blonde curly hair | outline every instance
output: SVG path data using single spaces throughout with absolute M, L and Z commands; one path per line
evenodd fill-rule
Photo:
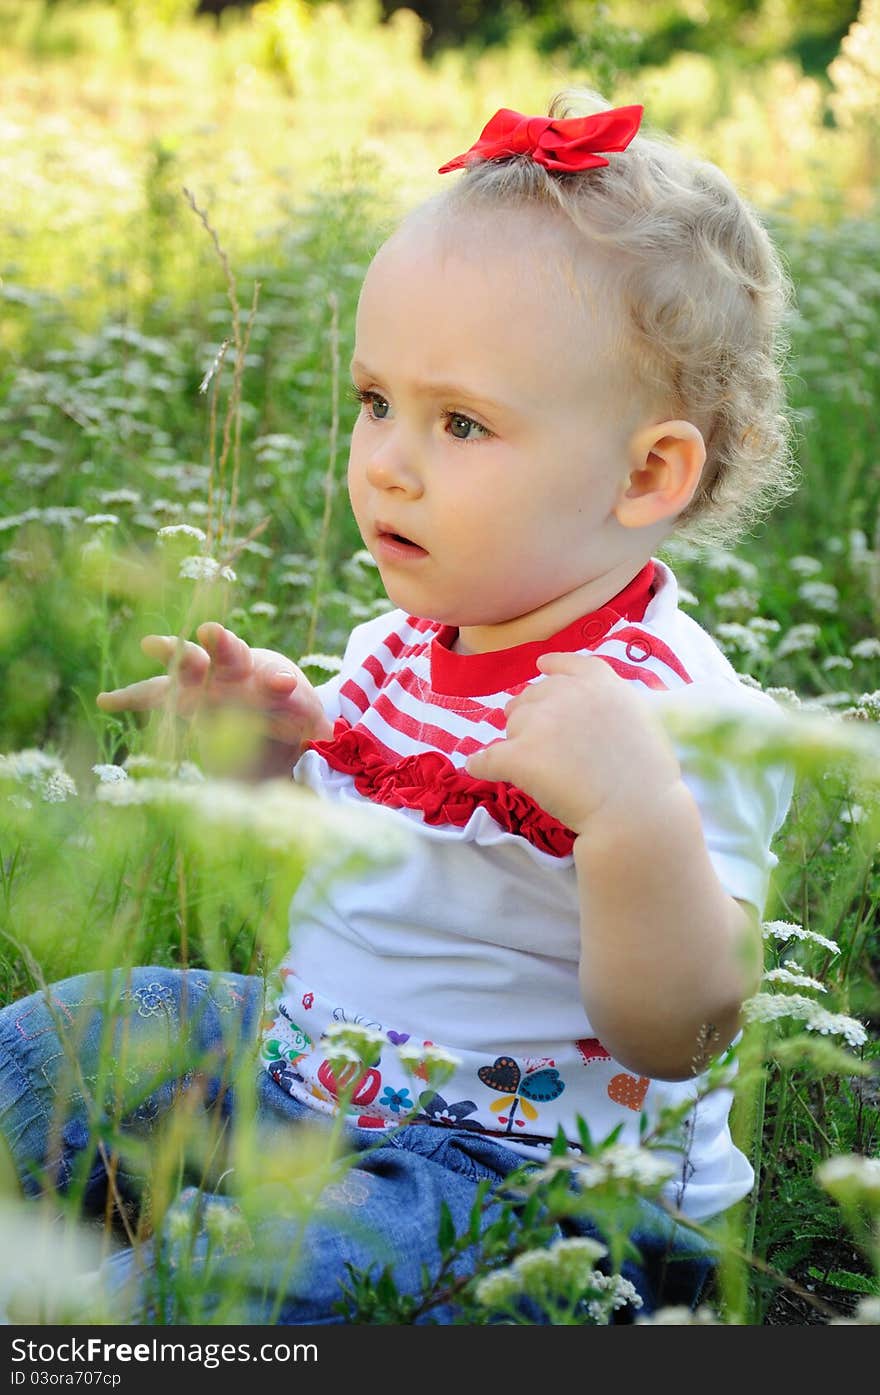
M 607 261 L 625 312 L 630 366 L 635 376 L 674 417 L 691 420 L 704 435 L 707 455 L 697 492 L 675 522 L 675 532 L 698 544 L 730 544 L 797 487 L 783 374 L 788 345 L 784 321 L 794 293 L 782 261 L 759 217 L 716 165 L 691 155 L 663 133 L 638 134 L 623 153 L 609 155 L 609 166 L 570 174 L 551 173 L 525 155 L 473 164 L 449 187 L 428 202 L 441 213 L 543 205 L 560 211 Z M 580 90 L 558 94 L 547 113 L 556 119 L 610 108 L 598 93 Z

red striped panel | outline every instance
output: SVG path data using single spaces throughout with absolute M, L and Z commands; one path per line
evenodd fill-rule
M 355 683 L 353 679 L 349 679 L 342 686 L 340 690 L 340 698 L 345 698 L 352 702 L 357 709 L 363 713 L 369 708 L 370 702 L 363 690 Z
M 421 678 L 410 669 L 402 669 L 394 675 L 402 689 L 412 694 L 427 706 L 454 711 L 461 719 L 477 724 L 484 722 L 499 730 L 506 729 L 506 719 L 503 709 L 486 707 L 475 700 L 469 700 L 467 709 L 463 710 L 457 703 L 453 705 L 444 700 L 442 695 L 434 695 L 427 680 Z
M 397 631 L 393 631 L 383 639 L 383 643 L 395 658 L 399 657 L 404 645 L 404 640 Z
M 599 658 L 606 663 L 622 678 L 638 681 L 653 690 L 668 691 L 668 686 L 659 676 L 651 670 L 631 664 L 605 654 L 598 654 Z
M 373 705 L 373 709 L 381 716 L 388 726 L 414 741 L 447 754 L 460 753 L 467 756 L 483 749 L 487 743 L 469 738 L 456 737 L 440 727 L 417 720 L 396 708 L 386 693 L 382 692 Z

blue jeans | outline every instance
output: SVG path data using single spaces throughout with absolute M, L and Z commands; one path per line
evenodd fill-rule
M 285 1093 L 258 1063 L 256 1050 L 264 984 L 255 977 L 145 966 L 126 973 L 80 975 L 0 1010 L 0 1126 L 25 1194 L 66 1193 L 79 1197 L 84 1213 L 124 1216 L 127 1241 L 150 1207 L 161 1221 L 151 1239 L 122 1244 L 102 1268 L 101 1283 L 125 1305 L 116 1309 L 124 1321 L 328 1324 L 350 1320 L 336 1309 L 351 1266 L 376 1273 L 389 1265 L 399 1293 L 418 1294 L 442 1264 L 437 1234 L 445 1202 L 457 1234 L 466 1233 L 481 1180 L 491 1183 L 482 1211 L 483 1229 L 500 1215 L 493 1188 L 524 1161 L 521 1155 L 486 1135 L 437 1125 L 411 1124 L 389 1135 L 328 1119 Z M 711 1247 L 646 1202 L 643 1222 L 631 1236 L 642 1256 L 641 1264 L 626 1261 L 620 1271 L 636 1286 L 648 1314 L 661 1302 L 696 1306 L 714 1262 Z M 256 1126 L 263 1202 L 240 1211 L 235 1195 L 236 1172 L 242 1167 L 230 1125 L 235 1108 Z M 315 1197 L 297 1202 L 315 1174 L 297 1160 L 325 1148 L 334 1128 L 350 1164 Z M 176 1167 L 178 1190 L 174 1198 L 151 1194 L 145 1152 L 164 1148 Z M 417 1315 L 415 1321 L 450 1323 L 457 1319 L 453 1300 Z M 186 1266 L 191 1308 L 175 1307 L 173 1272 Z M 600 1235 L 589 1220 L 565 1221 L 566 1234 Z M 221 1307 L 231 1268 L 235 1272 L 235 1309 Z M 454 1274 L 468 1273 L 468 1255 L 457 1260 Z M 632 1308 L 619 1310 L 613 1321 L 633 1321 Z

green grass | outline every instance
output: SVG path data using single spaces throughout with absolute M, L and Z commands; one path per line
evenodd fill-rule
M 237 827 L 193 823 L 180 808 L 151 804 L 118 810 L 99 801 L 92 766 L 144 752 L 172 763 L 209 756 L 222 764 L 241 731 L 214 731 L 207 746 L 175 723 L 100 716 L 94 694 L 154 672 L 137 647 L 143 632 L 190 634 L 202 618 L 222 618 L 255 644 L 318 656 L 308 672 L 318 682 L 329 675 L 320 655 L 339 656 L 351 626 L 387 605 L 346 506 L 343 462 L 355 409 L 344 389 L 359 279 L 404 195 L 388 154 L 371 163 L 334 149 L 318 172 L 311 156 L 272 173 L 254 133 L 276 120 L 291 134 L 303 117 L 283 63 L 280 78 L 254 62 L 248 110 L 252 160 L 235 186 L 226 149 L 188 113 L 171 62 L 163 90 L 136 55 L 121 72 L 124 121 L 114 131 L 107 73 L 116 33 L 105 26 L 93 52 L 6 55 L 22 114 L 30 82 L 47 86 L 59 114 L 76 108 L 74 73 L 88 76 L 97 147 L 114 154 L 67 207 L 49 179 L 51 138 L 41 127 L 32 147 L 30 192 L 22 185 L 2 217 L 0 417 L 0 750 L 53 752 L 76 783 L 77 796 L 47 803 L 45 775 L 7 780 L 0 834 L 0 998 L 80 970 L 152 962 L 270 973 L 286 939 L 286 904 L 310 857 L 306 844 L 269 845 L 244 794 Z M 790 921 L 840 944 L 836 954 L 812 940 L 768 941 L 768 968 L 790 960 L 825 986 L 821 1006 L 867 1024 L 868 1042 L 856 1048 L 790 1020 L 745 1031 L 733 1126 L 759 1172 L 755 1193 L 730 1216 L 730 1254 L 712 1298 L 724 1321 L 810 1321 L 845 1312 L 877 1277 L 877 1199 L 839 1201 L 816 1180 L 816 1166 L 837 1155 L 878 1153 L 878 1025 L 880 1014 L 877 723 L 880 718 L 880 475 L 872 431 L 880 401 L 880 226 L 863 194 L 864 150 L 855 137 L 842 164 L 852 181 L 784 212 L 778 197 L 771 217 L 798 291 L 790 376 L 801 490 L 731 554 L 669 549 L 690 610 L 754 682 L 799 696 L 802 717 L 828 718 L 791 753 L 801 772 L 794 806 L 775 848 L 780 861 L 766 918 Z M 398 107 L 372 114 L 367 143 L 405 128 L 413 170 L 463 145 L 442 109 L 451 90 L 464 91 L 461 131 L 487 103 L 452 66 L 424 72 L 398 38 Z M 208 54 L 185 29 L 177 59 L 200 57 L 191 103 L 199 122 L 219 113 L 232 59 L 228 34 Z M 179 577 L 179 558 L 198 544 L 159 544 L 156 530 L 172 522 L 203 528 L 214 557 L 235 571 L 234 583 L 197 584 Z M 533 57 L 515 51 L 484 60 L 483 85 L 511 83 L 497 105 L 549 78 Z M 187 182 L 218 232 L 234 278 L 238 318 L 216 246 L 179 188 Z M 373 1322 L 401 1319 L 393 1292 L 353 1286 Z M 487 1266 L 540 1241 L 510 1223 Z M 82 163 L 89 137 L 73 149 L 68 127 L 55 156 Z M 355 120 L 355 83 L 333 99 Z M 205 392 L 199 388 L 227 338 L 233 341 Z M 753 109 L 740 116 L 744 147 L 754 137 Z M 351 837 L 328 822 L 315 836 Z

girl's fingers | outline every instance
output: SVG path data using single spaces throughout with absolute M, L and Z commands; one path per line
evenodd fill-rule
M 96 700 L 98 707 L 105 712 L 135 711 L 147 711 L 163 705 L 167 700 L 172 681 L 166 674 L 135 683 L 119 689 L 99 693 Z
M 214 667 L 216 675 L 221 681 L 230 682 L 244 679 L 250 676 L 253 670 L 253 657 L 249 646 L 235 634 L 216 622 L 204 622 L 196 631 L 197 637 L 209 655 Z
M 170 668 L 175 663 L 179 681 L 186 683 L 202 683 L 207 675 L 211 662 L 209 654 L 199 645 L 189 641 L 181 642 L 177 636 L 147 635 L 141 641 L 142 652 Z
M 297 685 L 297 675 L 293 670 L 280 668 L 267 670 L 260 675 L 262 683 L 277 696 L 286 696 L 293 692 Z

